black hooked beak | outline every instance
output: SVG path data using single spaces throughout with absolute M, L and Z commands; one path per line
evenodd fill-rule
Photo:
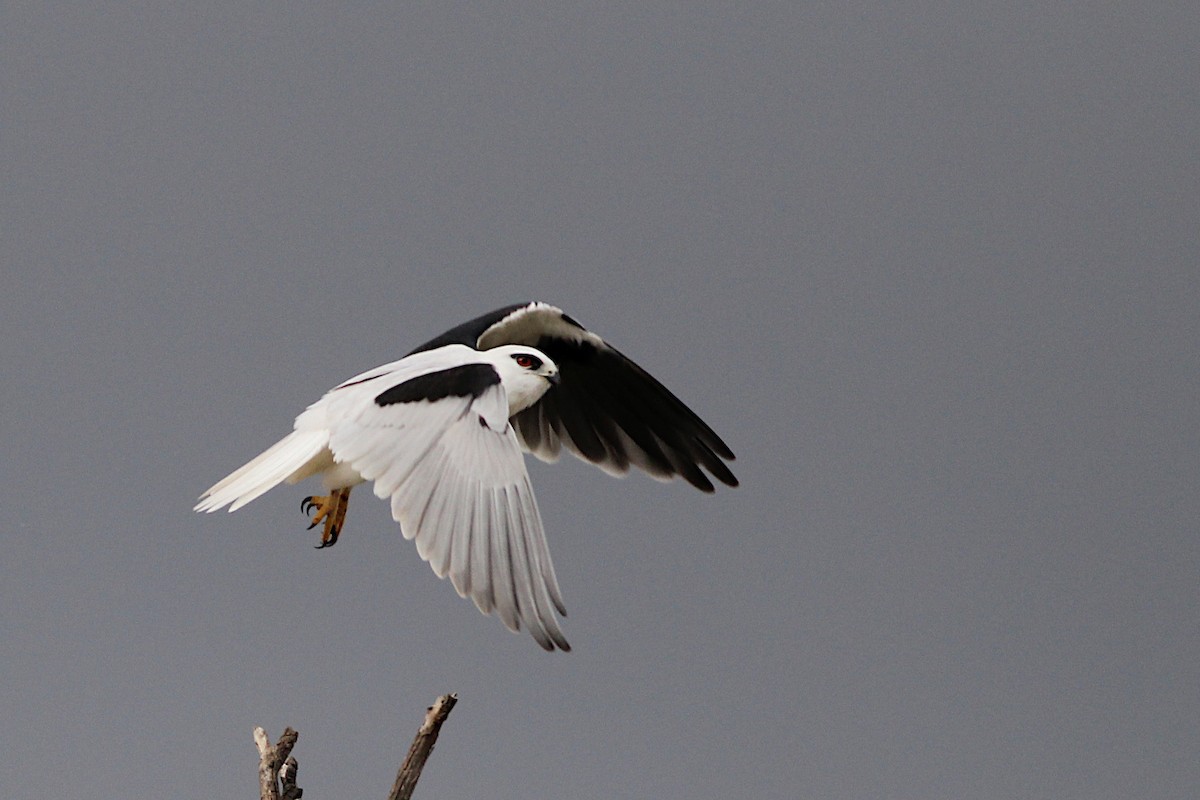
M 547 376 L 548 382 L 553 386 L 557 385 L 561 383 L 561 377 L 560 373 L 556 372 Z

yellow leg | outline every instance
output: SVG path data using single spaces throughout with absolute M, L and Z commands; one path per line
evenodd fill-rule
M 309 496 L 302 501 L 302 511 L 307 515 L 312 515 L 312 523 L 308 526 L 310 530 L 320 523 L 324 523 L 321 544 L 316 547 L 320 549 L 333 546 L 338 540 L 348 508 L 348 500 L 351 487 L 334 490 L 329 496 Z

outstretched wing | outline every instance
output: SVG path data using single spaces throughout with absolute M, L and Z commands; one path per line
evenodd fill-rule
M 334 460 L 345 463 L 374 484 L 374 494 L 390 501 L 393 516 L 400 524 L 404 537 L 415 541 L 419 553 L 440 577 L 449 576 L 460 596 L 469 596 L 485 615 L 495 611 L 507 627 L 517 631 L 523 622 L 538 643 L 547 650 L 570 650 L 554 613 L 566 614 L 516 433 L 507 420 L 508 400 L 494 368 L 486 364 L 462 364 L 395 383 L 385 375 L 348 383 L 326 395 L 324 416 Z
M 733 452 L 711 428 L 649 373 L 555 306 L 537 302 L 507 306 L 460 325 L 412 351 L 416 353 L 453 343 L 464 344 L 483 350 L 506 344 L 530 344 L 543 352 L 558 364 L 562 383 L 546 393 L 539 402 L 512 418 L 523 447 L 547 462 L 557 458 L 563 447 L 612 474 L 625 474 L 631 464 L 664 481 L 678 475 L 700 490 L 710 492 L 715 488 L 705 471 L 728 486 L 739 484 L 725 462 L 734 460 Z

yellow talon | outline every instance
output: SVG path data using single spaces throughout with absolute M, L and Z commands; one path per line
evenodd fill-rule
M 316 547 L 320 549 L 333 546 L 338 540 L 348 508 L 348 500 L 351 488 L 348 487 L 334 490 L 329 496 L 308 496 L 302 502 L 302 511 L 307 515 L 312 515 L 312 523 L 308 526 L 310 530 L 323 521 L 324 525 L 321 544 Z

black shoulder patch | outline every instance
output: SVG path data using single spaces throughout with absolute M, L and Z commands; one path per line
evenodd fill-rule
M 450 396 L 477 398 L 489 388 L 500 383 L 500 376 L 492 365 L 475 363 L 462 365 L 418 376 L 390 388 L 375 397 L 375 403 L 381 407 L 396 404 L 424 401 L 436 401 Z

